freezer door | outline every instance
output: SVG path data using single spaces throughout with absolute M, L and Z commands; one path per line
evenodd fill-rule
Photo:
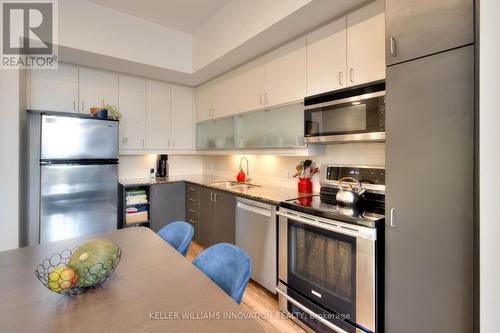
M 118 165 L 50 165 L 41 167 L 41 195 L 40 218 L 40 243 L 55 241 L 110 231 L 117 229 L 117 198 L 118 188 L 117 177 Z
M 63 116 L 49 115 L 43 115 L 41 122 L 41 160 L 69 160 L 92 159 L 118 159 L 118 122 L 96 119 Z

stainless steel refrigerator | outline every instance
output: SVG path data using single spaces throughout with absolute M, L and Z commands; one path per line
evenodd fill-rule
M 104 120 L 79 115 L 31 112 L 29 124 L 29 160 L 30 160 L 28 225 L 25 229 L 27 245 L 62 240 L 87 235 L 96 234 L 116 229 L 117 225 L 118 161 L 118 121 Z

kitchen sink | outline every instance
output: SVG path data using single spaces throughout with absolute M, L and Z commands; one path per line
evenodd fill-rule
M 211 185 L 214 186 L 221 187 L 227 189 L 248 189 L 257 187 L 261 186 L 247 183 L 241 183 L 234 181 L 218 181 L 216 182 L 212 182 Z

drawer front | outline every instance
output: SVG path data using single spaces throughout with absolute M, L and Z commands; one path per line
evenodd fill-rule
M 186 213 L 186 221 L 190 223 L 194 224 L 199 222 L 199 216 L 198 212 L 190 212 L 189 209 Z
M 186 213 L 191 212 L 199 212 L 199 210 L 200 204 L 198 199 L 196 198 L 187 198 L 186 201 Z
M 199 194 L 200 190 L 198 186 L 194 185 L 188 183 L 187 185 L 186 183 L 186 195 L 189 199 L 190 197 L 194 198 L 199 198 Z

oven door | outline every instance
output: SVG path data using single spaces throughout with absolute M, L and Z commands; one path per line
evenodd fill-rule
M 281 208 L 278 213 L 279 217 L 279 279 L 290 289 L 322 307 L 330 310 L 344 319 L 343 321 L 375 333 L 375 252 L 376 230 L 369 228 L 326 219 Z
M 305 103 L 304 124 L 305 138 L 305 142 L 311 143 L 332 142 L 361 141 L 381 141 L 385 140 L 385 91 L 373 91 L 373 85 L 365 88 L 360 88 L 343 92 L 335 92 L 330 95 L 306 98 Z M 372 91 L 368 93 L 365 91 Z

